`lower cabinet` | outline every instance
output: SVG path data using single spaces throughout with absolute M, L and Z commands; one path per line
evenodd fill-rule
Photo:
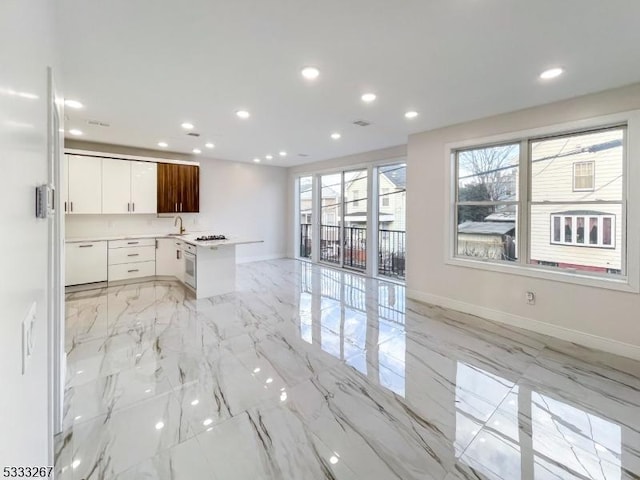
M 157 239 L 156 262 L 156 275 L 161 276 L 174 276 L 183 282 L 184 276 L 183 242 L 177 239 L 165 238 Z
M 107 281 L 108 277 L 107 260 L 107 241 L 98 241 L 95 242 L 67 243 L 65 247 L 66 265 L 65 283 L 67 286 Z
M 183 283 L 185 279 L 184 244 L 181 240 L 170 238 L 164 238 L 154 239 L 128 239 L 105 241 L 66 243 L 66 286 L 108 281 L 110 282 L 155 276 L 166 276 L 175 277 Z
M 108 282 L 152 276 L 156 275 L 156 243 L 155 239 L 142 239 L 138 240 L 119 240 L 109 241 L 108 268 Z

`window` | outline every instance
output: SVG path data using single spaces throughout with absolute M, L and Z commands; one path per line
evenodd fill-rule
M 472 149 L 456 152 L 457 184 L 457 255 L 476 259 L 513 261 L 517 260 L 516 242 L 518 202 L 518 186 L 520 146 L 518 143 Z
M 381 191 L 382 192 L 381 199 L 381 206 L 384 207 L 389 207 L 390 205 L 390 200 L 389 195 L 390 189 L 388 188 L 382 188 Z
M 360 203 L 359 201 L 360 199 L 360 193 L 358 190 L 354 190 L 353 193 L 353 199 L 352 206 L 354 207 L 358 207 Z
M 595 162 L 591 161 L 584 162 L 575 162 L 573 168 L 573 191 L 591 191 L 594 189 L 595 179 Z
M 310 175 L 298 178 L 299 206 L 300 220 L 299 227 L 300 231 L 299 242 L 299 256 L 302 258 L 310 258 L 312 251 L 312 225 L 313 185 L 313 179 Z
M 567 245 L 586 247 L 615 248 L 612 242 L 612 232 L 615 221 L 615 217 L 601 212 L 574 212 L 571 211 L 552 215 L 552 244 Z M 564 230 L 560 229 L 560 224 L 564 222 Z
M 452 152 L 455 175 L 455 192 L 454 205 L 455 225 L 453 253 L 455 257 L 497 263 L 526 265 L 555 270 L 567 269 L 589 275 L 619 276 L 625 273 L 624 245 L 626 226 L 626 206 L 624 169 L 626 125 L 537 138 L 525 138 L 513 143 L 456 150 Z

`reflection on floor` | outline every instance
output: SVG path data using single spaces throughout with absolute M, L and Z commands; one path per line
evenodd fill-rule
M 640 477 L 640 364 L 446 310 L 406 300 L 404 287 L 291 260 L 280 260 L 239 266 L 237 293 L 196 301 L 177 283 L 159 281 L 72 294 L 67 297 L 67 336 L 68 366 L 64 434 L 58 438 L 56 469 L 62 479 L 403 479 L 592 479 L 625 480 Z

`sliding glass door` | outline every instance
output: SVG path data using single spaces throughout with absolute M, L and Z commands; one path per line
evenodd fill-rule
M 299 227 L 300 231 L 299 238 L 299 254 L 300 258 L 311 258 L 312 250 L 312 234 L 313 190 L 313 176 L 306 176 L 299 179 Z
M 320 180 L 321 188 L 320 249 L 320 261 L 341 265 L 342 259 L 341 224 L 342 200 L 342 173 L 323 175 Z
M 344 253 L 342 266 L 365 271 L 367 263 L 367 201 L 368 177 L 366 169 L 343 172 L 344 209 L 343 236 Z
M 405 278 L 406 251 L 405 247 L 406 227 L 406 164 L 401 163 L 378 167 L 378 275 L 401 279 Z
M 401 161 L 387 165 L 362 167 L 356 169 L 298 177 L 299 258 L 308 258 L 314 261 L 363 272 L 371 276 L 383 276 L 394 279 L 403 280 L 405 276 L 406 252 L 405 246 L 406 228 L 406 164 Z

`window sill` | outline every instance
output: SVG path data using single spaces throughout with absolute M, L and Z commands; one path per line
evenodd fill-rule
M 640 293 L 638 286 L 627 277 L 613 278 L 605 278 L 592 275 L 580 274 L 575 271 L 567 270 L 560 271 L 547 267 L 530 265 L 526 266 L 519 264 L 497 263 L 487 261 L 467 259 L 455 257 L 446 259 L 445 263 L 448 265 L 477 269 L 546 280 L 590 287 L 600 288 L 630 293 Z

